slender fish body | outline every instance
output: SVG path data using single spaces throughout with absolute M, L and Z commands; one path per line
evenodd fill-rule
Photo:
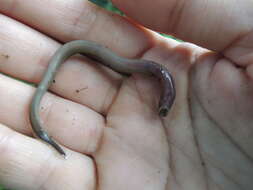
M 165 117 L 168 113 L 174 101 L 175 97 L 175 89 L 173 79 L 171 75 L 167 69 L 163 66 L 152 61 L 140 59 L 129 59 L 118 56 L 108 49 L 100 45 L 90 41 L 80 40 L 76 40 L 65 44 L 57 50 L 50 61 L 48 68 L 44 75 L 42 80 L 39 84 L 31 103 L 30 112 L 30 119 L 32 126 L 33 130 L 37 137 L 49 144 L 53 146 L 59 153 L 65 157 L 66 155 L 62 148 L 51 138 L 49 136 L 43 129 L 39 114 L 40 103 L 43 96 L 47 91 L 53 80 L 58 68 L 64 61 L 70 57 L 75 54 L 82 54 L 93 59 L 117 72 L 127 74 L 129 75 L 133 73 L 143 73 L 148 75 L 152 75 L 156 77 L 160 80 L 162 90 L 159 103 L 159 115 Z

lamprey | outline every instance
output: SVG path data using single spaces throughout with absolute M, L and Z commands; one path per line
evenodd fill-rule
M 137 59 L 129 59 L 121 57 L 117 55 L 108 49 L 100 45 L 90 41 L 78 40 L 66 43 L 58 49 L 51 59 L 47 70 L 44 75 L 42 80 L 39 84 L 31 103 L 30 110 L 30 119 L 32 126 L 34 132 L 37 137 L 49 144 L 53 146 L 59 153 L 65 157 L 66 155 L 62 148 L 43 130 L 42 123 L 40 119 L 39 113 L 40 107 L 40 103 L 43 96 L 47 91 L 50 85 L 53 81 L 57 70 L 59 68 L 60 64 L 70 57 L 75 54 L 82 54 L 108 67 L 117 72 L 127 74 L 129 75 L 133 73 L 141 73 L 154 76 L 160 80 L 161 86 L 161 93 L 158 108 L 158 112 L 160 116 L 165 117 L 168 113 L 174 101 L 175 97 L 175 89 L 173 79 L 170 73 L 164 66 L 149 60 Z

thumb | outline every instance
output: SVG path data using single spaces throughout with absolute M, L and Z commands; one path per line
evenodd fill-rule
M 207 1 L 199 0 L 155 0 L 157 1 L 149 0 L 112 0 L 115 5 L 127 15 L 143 25 L 153 30 L 173 35 L 185 41 L 191 42 L 206 48 L 217 51 L 221 51 L 230 45 L 241 36 L 247 33 L 252 29 L 253 5 L 251 0 L 245 0 L 240 3 L 235 3 L 239 1 L 231 0 L 222 0 L 218 1 L 206 0 Z

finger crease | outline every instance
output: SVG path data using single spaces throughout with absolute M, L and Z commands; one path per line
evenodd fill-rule
M 70 36 L 72 36 L 79 39 L 81 35 L 82 37 L 85 30 L 85 37 L 86 39 L 90 32 L 91 31 L 93 31 L 94 25 L 96 22 L 99 9 L 95 6 L 91 6 L 88 8 L 87 9 L 87 5 L 90 5 L 90 3 L 88 4 L 84 4 L 81 9 L 80 13 L 75 17 L 74 17 L 73 21 L 71 25 Z M 88 9 L 90 8 L 91 10 Z
M 178 27 L 178 26 L 182 18 L 183 13 L 185 5 L 186 5 L 186 1 L 184 0 L 177 0 L 179 1 L 175 1 L 175 4 L 171 10 L 169 15 L 168 16 L 169 23 L 172 23 L 168 26 L 170 27 L 168 31 L 172 31 L 170 32 L 174 33 L 177 31 Z

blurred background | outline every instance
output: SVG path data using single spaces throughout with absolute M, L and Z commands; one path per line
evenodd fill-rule
M 110 0 L 89 0 L 89 1 L 94 3 L 100 6 L 105 8 L 106 9 L 117 13 L 122 14 L 122 12 L 121 12 L 114 6 L 113 5 Z

